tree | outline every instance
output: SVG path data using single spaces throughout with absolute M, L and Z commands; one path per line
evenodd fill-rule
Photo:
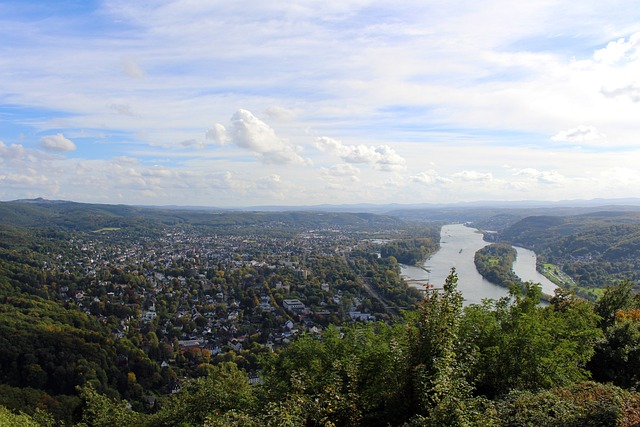
M 541 291 L 539 286 L 527 282 L 525 295 L 521 295 L 514 289 L 510 297 L 496 301 L 485 301 L 483 305 L 467 307 L 463 328 L 463 338 L 466 348 L 471 349 L 471 379 L 475 382 L 476 393 L 491 398 L 505 394 L 513 390 L 534 390 L 570 384 L 588 379 L 589 375 L 586 365 L 594 353 L 595 345 L 603 335 L 597 327 L 597 317 L 588 301 L 573 299 L 557 299 L 558 303 L 543 307 L 539 306 Z
M 14 413 L 0 404 L 0 426 L 5 427 L 52 427 L 56 425 L 53 416 L 49 413 L 40 409 L 36 409 L 32 415 L 21 413 Z
M 635 306 L 637 307 L 637 300 L 634 300 L 633 295 L 633 283 L 628 280 L 623 280 L 616 286 L 610 286 L 605 289 L 601 297 L 596 303 L 596 312 L 601 318 L 601 326 L 605 328 L 614 324 L 617 310 L 626 310 Z
M 457 289 L 457 276 L 453 268 L 444 285 L 442 292 L 430 291 L 419 307 L 419 312 L 409 331 L 408 368 L 407 376 L 408 394 L 410 398 L 411 412 L 423 417 L 426 425 L 439 425 L 446 426 L 467 425 L 465 404 L 470 395 L 471 389 L 465 378 L 466 371 L 458 352 L 460 343 L 459 338 L 463 299 L 462 295 Z
M 249 410 L 255 403 L 255 396 L 245 373 L 239 370 L 234 363 L 223 363 L 211 369 L 209 376 L 191 380 L 185 383 L 179 392 L 164 402 L 159 412 L 153 415 L 151 424 L 158 427 L 184 425 L 198 426 L 203 424 L 209 414 L 221 414 L 233 409 L 238 410 Z
M 80 388 L 80 396 L 84 401 L 84 405 L 82 408 L 82 420 L 76 427 L 109 427 L 113 426 L 126 427 L 133 427 L 142 425 L 145 416 L 144 415 L 131 410 L 126 401 L 118 401 L 110 398 L 97 392 L 93 387 L 88 385 Z

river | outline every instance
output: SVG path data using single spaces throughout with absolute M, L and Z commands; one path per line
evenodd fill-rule
M 531 281 L 535 283 L 540 283 L 542 288 L 543 293 L 553 296 L 557 285 L 552 282 L 536 270 L 536 255 L 533 251 L 520 247 L 514 246 L 517 252 L 517 258 L 513 266 L 513 271 L 524 281 Z
M 408 281 L 428 281 L 437 288 L 442 286 L 451 269 L 455 267 L 458 278 L 458 288 L 462 293 L 465 300 L 465 305 L 481 303 L 482 299 L 488 298 L 497 299 L 508 295 L 508 289 L 498 286 L 486 280 L 477 272 L 474 261 L 474 256 L 476 251 L 489 244 L 483 240 L 483 235 L 477 230 L 460 224 L 444 225 L 441 232 L 440 249 L 434 255 L 425 261 L 424 267 L 428 272 L 421 268 L 413 266 L 401 266 L 402 274 Z M 516 247 L 518 258 L 514 264 L 514 272 L 525 281 L 530 280 L 540 284 L 544 278 L 548 283 L 543 283 L 543 292 L 553 294 L 552 289 L 550 293 L 546 290 L 556 286 L 535 270 L 535 254 L 531 251 Z

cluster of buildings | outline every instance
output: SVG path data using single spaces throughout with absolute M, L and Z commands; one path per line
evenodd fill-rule
M 115 335 L 123 337 L 135 330 L 143 334 L 152 330 L 166 344 L 185 352 L 198 348 L 211 358 L 229 351 L 239 354 L 258 345 L 271 348 L 286 343 L 301 332 L 318 333 L 325 324 L 346 321 L 373 321 L 377 316 L 365 307 L 368 296 L 361 286 L 356 285 L 357 279 L 333 283 L 323 280 L 323 273 L 312 269 L 324 256 L 345 264 L 347 255 L 354 248 L 367 243 L 361 232 L 354 233 L 344 230 L 310 230 L 288 237 L 234 233 L 207 233 L 197 228 L 174 228 L 146 236 L 128 236 L 126 230 L 107 231 L 97 234 L 78 234 L 64 243 L 58 252 L 49 252 L 44 271 L 49 288 L 61 299 L 74 304 L 111 326 Z

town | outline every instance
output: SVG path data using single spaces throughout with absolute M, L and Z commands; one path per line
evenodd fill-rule
M 197 375 L 197 368 L 223 361 L 233 361 L 257 382 L 258 356 L 287 344 L 298 334 L 319 334 L 326 326 L 397 318 L 401 310 L 413 307 L 421 298 L 420 291 L 407 285 L 400 277 L 399 265 L 386 243 L 407 237 L 407 230 L 401 226 L 394 229 L 378 224 L 362 227 L 330 225 L 313 228 L 285 228 L 277 222 L 262 224 L 259 232 L 236 226 L 218 227 L 168 226 L 161 230 L 153 229 L 104 228 L 87 232 L 72 232 L 64 239 L 56 239 L 55 247 L 39 254 L 43 261 L 41 290 L 47 298 L 57 299 L 99 319 L 117 339 L 126 337 L 170 373 L 171 381 L 166 385 L 174 392 L 179 386 L 179 378 Z M 439 230 L 423 226 L 424 240 L 435 250 L 432 238 Z

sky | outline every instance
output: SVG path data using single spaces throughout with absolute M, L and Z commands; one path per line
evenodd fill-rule
M 380 0 L 295 1 L 116 0 L 0 1 L 0 200 L 38 198 L 97 203 L 231 207 L 276 205 L 456 203 L 474 201 L 560 200 L 640 197 L 640 5 L 639 1 L 491 0 Z

